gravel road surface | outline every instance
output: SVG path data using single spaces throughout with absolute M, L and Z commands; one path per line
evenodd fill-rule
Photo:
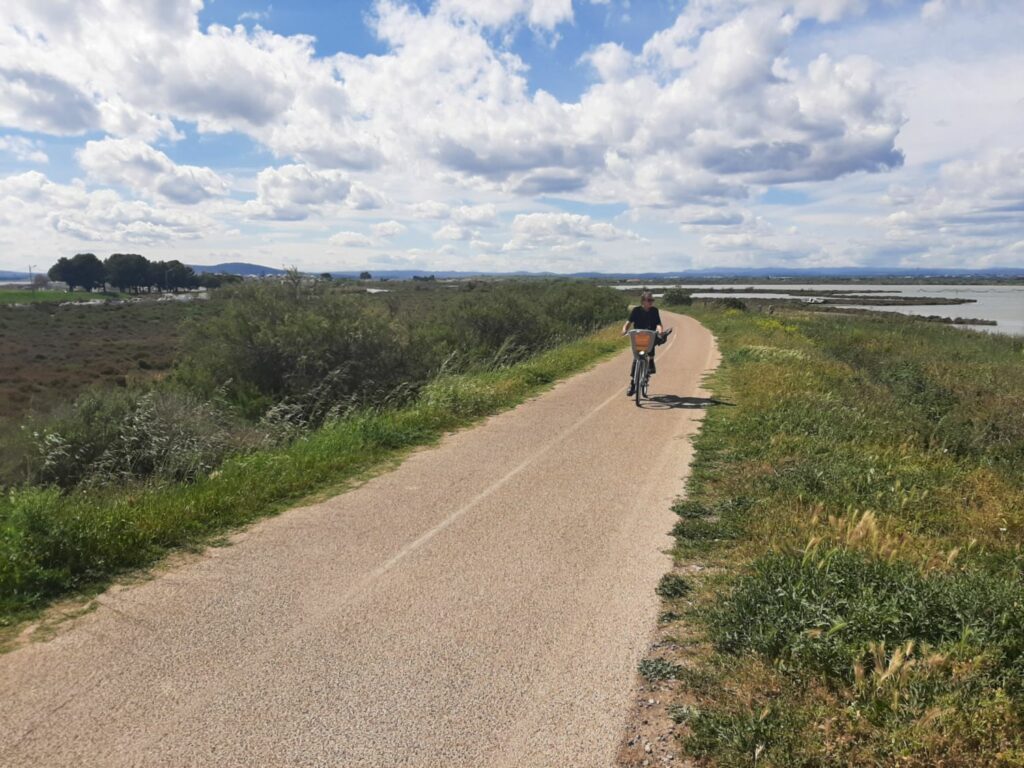
M 712 335 L 692 319 L 665 314 L 677 331 L 659 351 L 649 406 L 639 410 L 626 395 L 629 351 L 516 408 L 410 455 L 400 466 L 343 495 L 262 521 L 222 546 L 162 572 L 149 581 L 107 591 L 96 610 L 69 623 L 57 636 L 0 656 L 0 766 L 76 766 L 431 766 L 545 767 L 613 765 L 637 668 L 657 617 L 655 585 L 670 566 L 671 501 L 682 490 L 694 435 L 701 418 L 701 376 L 718 362 Z

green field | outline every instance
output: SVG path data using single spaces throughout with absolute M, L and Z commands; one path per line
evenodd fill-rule
M 7 289 L 0 288 L 0 305 L 13 304 L 78 302 L 123 298 L 129 295 L 117 292 L 87 292 L 81 291 L 68 293 L 67 291 Z
M 710 383 L 720 405 L 711 409 L 699 439 L 687 501 L 676 504 L 676 572 L 662 583 L 664 649 L 640 671 L 665 688 L 681 753 L 703 766 L 832 766 L 836 765 L 963 766 L 1024 766 L 1024 339 L 986 335 L 906 320 L 693 308 L 693 313 L 717 335 L 724 361 Z
M 53 302 L 69 301 L 72 295 L 62 291 L 38 290 L 40 291 L 0 289 L 0 305 L 20 303 Z

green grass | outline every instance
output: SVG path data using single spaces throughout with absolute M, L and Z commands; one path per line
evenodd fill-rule
M 115 292 L 73 292 L 45 290 L 0 289 L 0 304 L 44 303 L 99 300 L 126 297 L 130 294 Z
M 210 537 L 275 512 L 311 494 L 339 488 L 366 473 L 387 465 L 412 447 L 432 443 L 446 432 L 517 404 L 556 381 L 622 349 L 622 341 L 615 331 L 607 331 L 550 350 L 522 363 L 490 372 L 440 377 L 425 386 L 413 403 L 399 409 L 365 410 L 328 425 L 284 448 L 229 459 L 216 471 L 191 485 L 140 486 L 126 489 L 81 491 L 63 494 L 53 489 L 33 488 L 13 491 L 0 500 L 0 626 L 9 626 L 35 613 L 57 598 L 98 589 L 119 573 L 151 564 L 172 549 L 203 544 Z
M 39 290 L 39 291 L 0 289 L 0 305 L 5 304 L 25 303 L 48 302 L 57 302 L 70 300 L 71 295 L 63 291 L 55 291 Z
M 732 404 L 711 409 L 698 440 L 687 500 L 677 504 L 676 558 L 714 566 L 693 579 L 684 621 L 702 634 L 701 675 L 677 689 L 688 712 L 680 749 L 702 765 L 814 766 L 841 765 L 1024 765 L 1024 340 L 980 334 L 915 321 L 778 312 L 772 315 L 700 307 L 692 312 L 717 335 L 724 363 L 710 381 L 715 398 Z M 677 661 L 695 662 L 688 648 Z

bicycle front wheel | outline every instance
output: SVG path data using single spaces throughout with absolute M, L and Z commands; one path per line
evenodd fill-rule
M 646 396 L 646 384 L 648 376 L 648 360 L 644 357 L 637 361 L 635 375 L 635 391 L 634 393 L 636 406 L 639 407 L 642 397 Z

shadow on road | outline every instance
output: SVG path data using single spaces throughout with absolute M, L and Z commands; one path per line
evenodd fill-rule
M 710 398 L 682 397 L 675 395 L 655 395 L 641 402 L 641 407 L 652 409 L 701 409 L 713 406 L 731 406 L 735 404 Z

